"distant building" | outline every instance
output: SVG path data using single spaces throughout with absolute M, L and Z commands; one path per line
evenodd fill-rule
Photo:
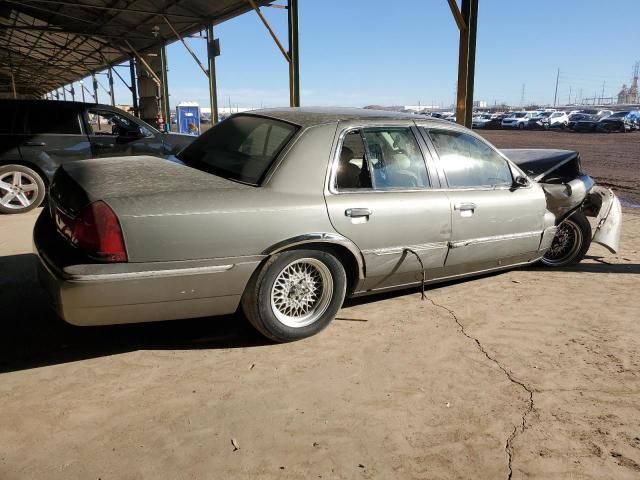
M 477 100 L 473 102 L 473 108 L 487 108 L 488 106 L 488 102 L 486 101 L 481 100 Z
M 634 66 L 632 76 L 632 80 L 630 86 L 623 84 L 621 89 L 617 96 L 618 104 L 631 104 L 640 103 L 640 94 L 638 84 L 639 73 L 640 67 L 640 63 L 636 62 Z

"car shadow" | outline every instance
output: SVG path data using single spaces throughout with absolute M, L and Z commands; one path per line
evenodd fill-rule
M 61 320 L 50 308 L 46 293 L 38 284 L 35 273 L 36 257 L 31 254 L 0 257 L 0 318 L 2 322 L 0 337 L 0 373 L 52 365 L 139 350 L 241 348 L 268 345 L 272 343 L 257 333 L 241 315 L 234 315 L 153 323 L 90 327 L 76 327 Z
M 587 255 L 582 262 L 572 266 L 556 268 L 552 270 L 571 272 L 594 273 L 639 274 L 640 274 L 640 264 L 634 263 L 612 263 L 608 262 L 601 256 Z M 538 265 L 525 267 L 526 270 L 539 271 L 551 270 L 550 268 Z

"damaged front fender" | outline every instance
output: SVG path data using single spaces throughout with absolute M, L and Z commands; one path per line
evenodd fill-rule
M 586 175 L 579 175 L 578 177 L 565 183 L 540 183 L 546 196 L 548 210 L 552 212 L 556 217 L 558 224 L 574 211 L 581 206 L 594 186 L 592 178 Z

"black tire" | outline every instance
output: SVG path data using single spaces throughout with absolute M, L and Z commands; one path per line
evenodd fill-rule
M 526 127 L 525 126 L 524 123 L 520 123 L 518 126 L 519 129 L 522 130 Z
M 563 221 L 559 226 L 551 248 L 544 256 L 541 260 L 541 263 L 549 267 L 563 267 L 577 264 L 584 258 L 590 246 L 592 235 L 591 226 L 587 218 L 583 212 L 579 211 L 573 214 Z
M 328 326 L 342 305 L 346 292 L 347 279 L 344 267 L 335 256 L 325 251 L 301 249 L 288 251 L 274 255 L 253 275 L 246 288 L 241 301 L 242 310 L 251 324 L 264 336 L 277 342 L 287 342 L 294 341 L 314 335 Z M 309 268 L 312 275 L 317 274 L 321 279 L 321 286 L 318 296 L 311 305 L 311 313 L 306 321 L 304 316 L 287 316 L 285 310 L 290 307 L 289 302 L 295 302 L 309 293 L 308 283 L 304 285 L 300 282 L 288 286 L 284 284 L 293 277 L 284 275 L 286 270 L 297 268 Z M 292 325 L 298 321 L 299 325 Z
M 5 214 L 16 214 L 29 212 L 41 205 L 44 200 L 46 193 L 46 187 L 44 181 L 40 175 L 32 169 L 22 165 L 14 164 L 0 166 L 0 213 Z

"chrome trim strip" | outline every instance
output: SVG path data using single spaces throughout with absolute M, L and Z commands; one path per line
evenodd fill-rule
M 225 265 L 202 267 L 193 267 L 187 268 L 136 272 L 95 274 L 80 275 L 63 275 L 64 280 L 74 282 L 114 281 L 121 280 L 134 280 L 150 278 L 167 277 L 204 274 L 221 273 L 232 269 L 235 265 Z
M 466 246 L 471 245 L 486 243 L 491 243 L 500 241 L 505 240 L 511 240 L 521 238 L 533 237 L 534 236 L 539 237 L 542 233 L 542 231 L 531 231 L 527 232 L 524 232 L 512 234 L 508 234 L 470 239 L 454 242 L 450 242 L 450 248 L 458 248 Z
M 381 256 L 393 254 L 398 254 L 402 253 L 406 249 L 410 249 L 416 251 L 424 251 L 431 250 L 444 249 L 448 248 L 448 242 L 435 242 L 437 243 L 432 243 L 413 245 L 390 247 L 377 249 L 373 249 L 363 250 L 363 254 L 372 254 L 377 256 Z
M 477 276 L 496 271 L 509 270 L 519 267 L 532 264 L 539 260 L 543 256 L 540 256 L 528 261 L 476 271 L 441 277 L 426 280 L 425 284 L 429 285 L 433 284 L 442 283 L 453 279 L 471 277 Z M 414 282 L 375 289 L 354 292 L 350 297 L 356 297 L 385 292 L 386 291 L 398 290 L 420 286 L 422 282 L 418 281 Z

